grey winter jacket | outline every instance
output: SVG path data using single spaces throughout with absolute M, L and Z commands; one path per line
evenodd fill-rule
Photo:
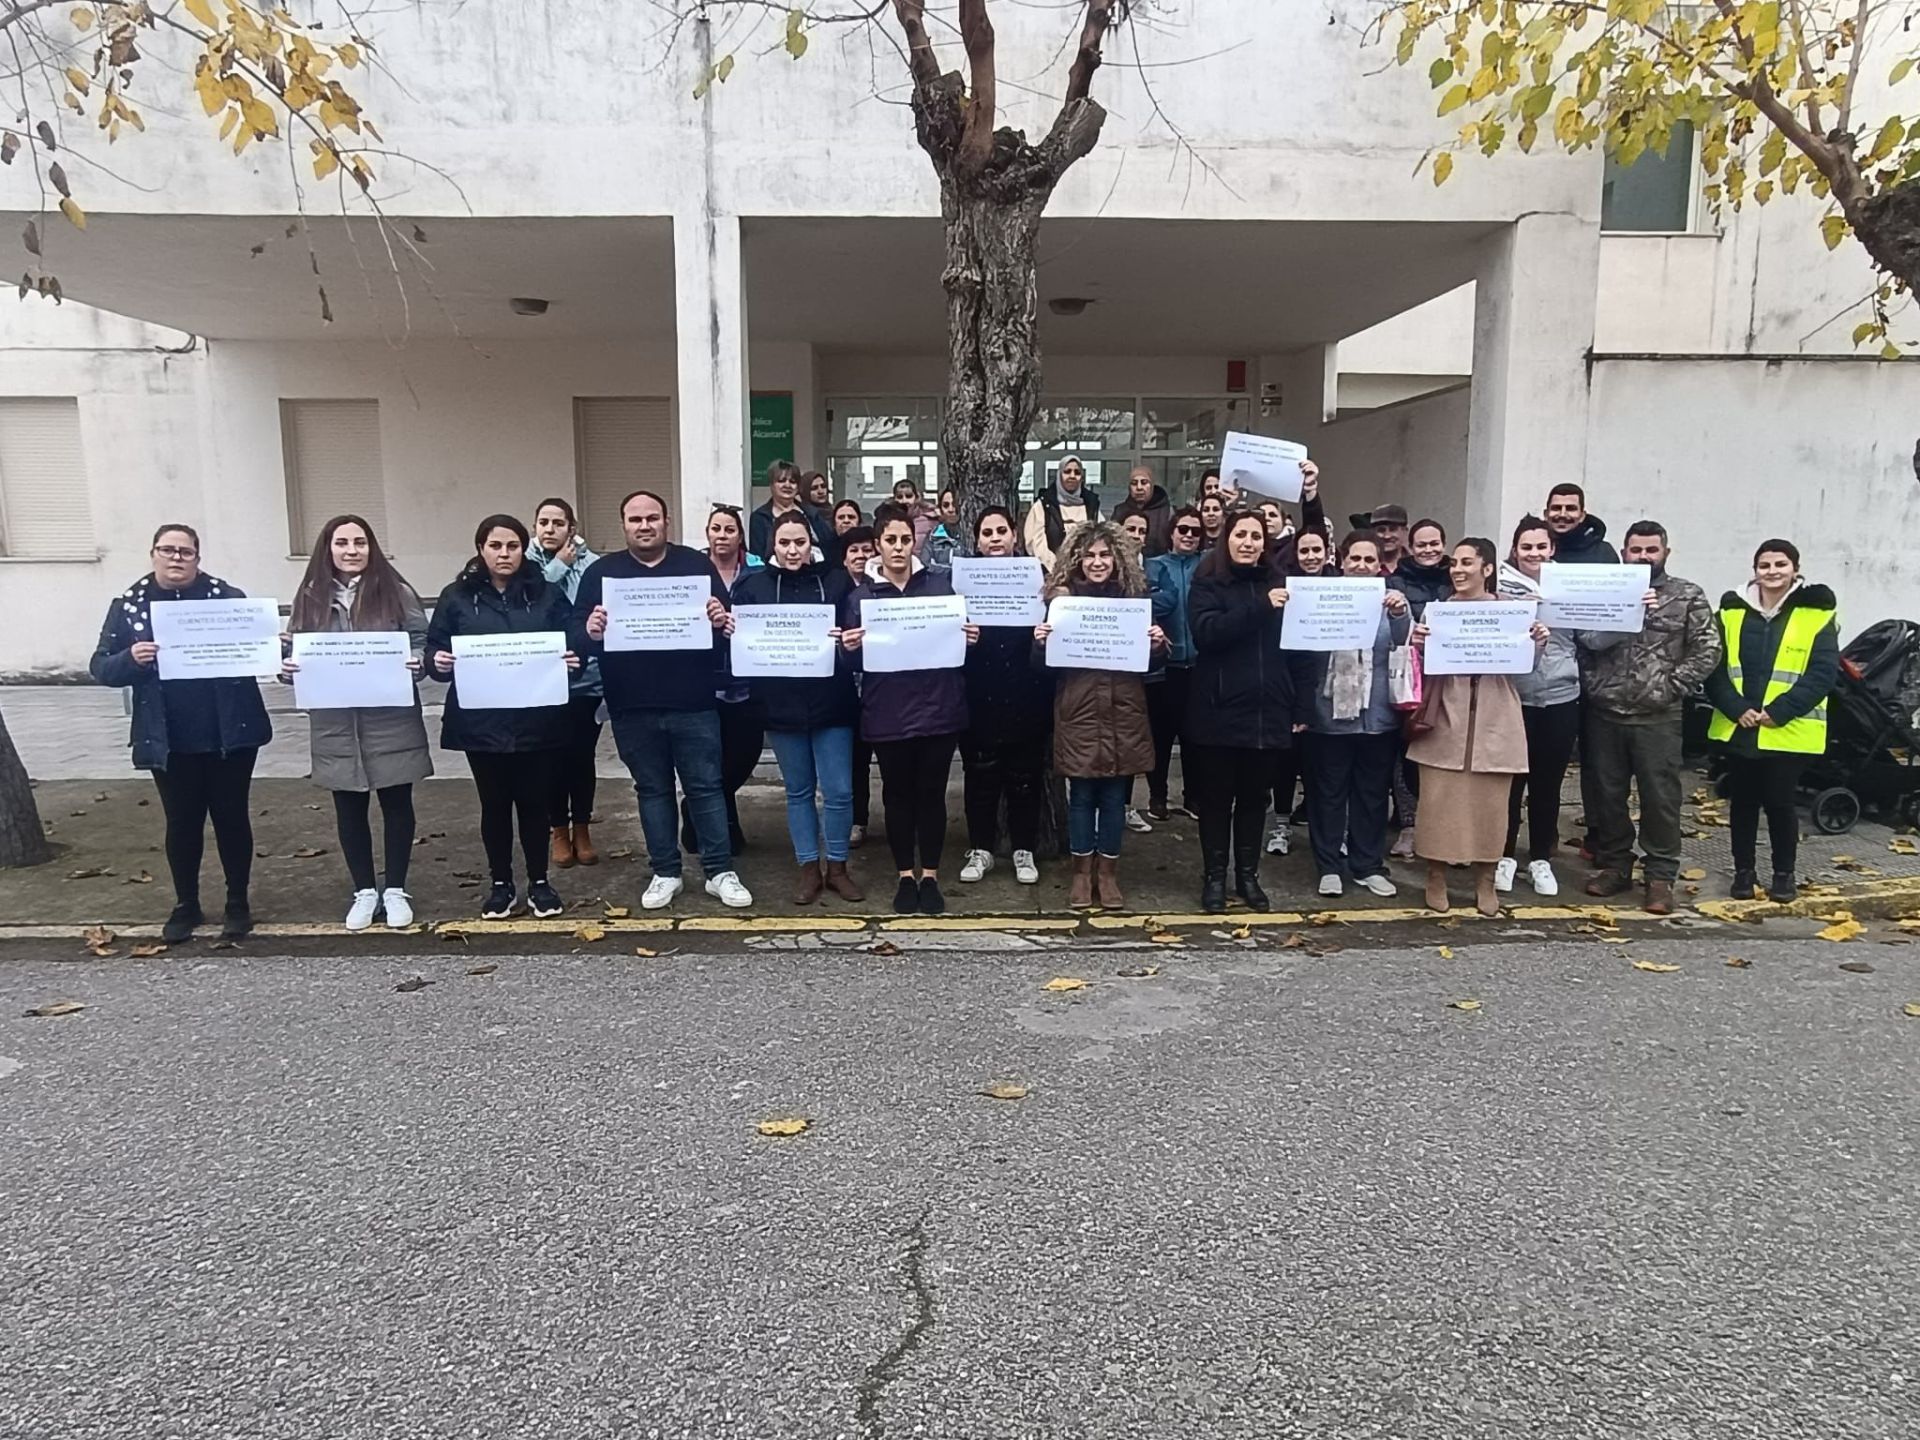
M 364 792 L 418 781 L 433 774 L 430 746 L 417 695 L 412 706 L 314 710 L 309 713 L 312 782 L 326 790 Z M 428 623 L 422 604 L 412 588 L 403 586 L 403 624 L 415 656 L 423 659 Z M 336 582 L 333 606 L 329 613 L 328 632 L 337 634 L 351 629 L 351 591 Z
M 1581 631 L 1577 635 L 1583 692 L 1588 705 L 1618 720 L 1647 722 L 1676 717 L 1686 697 L 1698 689 L 1723 658 L 1724 641 L 1713 606 L 1698 584 L 1664 573 L 1652 583 L 1658 599 L 1639 634 Z
M 1535 708 L 1560 704 L 1579 699 L 1581 695 L 1581 679 L 1576 631 L 1552 630 L 1531 674 L 1512 676 L 1512 681 L 1524 707 Z M 1540 596 L 1539 584 L 1511 566 L 1502 563 L 1499 572 L 1499 594 L 1501 599 L 1539 602 Z

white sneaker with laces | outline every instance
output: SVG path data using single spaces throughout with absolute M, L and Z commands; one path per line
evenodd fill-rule
M 401 888 L 387 888 L 381 898 L 387 927 L 398 930 L 409 928 L 414 924 L 415 918 L 408 893 Z
M 1344 887 L 1342 879 L 1339 875 L 1329 873 L 1321 877 L 1318 886 L 1318 894 L 1323 897 L 1340 897 L 1344 892 Z
M 649 910 L 657 910 L 667 907 L 682 892 L 684 885 L 682 878 L 656 875 L 652 878 L 641 899 L 642 908 Z
M 718 899 L 729 908 L 745 908 L 753 903 L 752 896 L 735 871 L 726 871 L 708 880 L 705 885 L 706 893 Z
M 1395 883 L 1383 874 L 1374 874 L 1359 878 L 1357 883 L 1375 896 L 1388 899 L 1398 894 L 1398 889 Z
M 1290 849 L 1290 828 L 1286 819 L 1278 819 L 1274 823 L 1266 839 L 1265 850 L 1268 855 L 1286 856 Z
M 974 849 L 967 852 L 964 863 L 959 873 L 959 878 L 962 882 L 971 883 L 979 881 L 993 869 L 994 857 L 990 852 L 982 849 Z
M 1025 850 L 1015 850 L 1012 856 L 1016 882 L 1027 885 L 1037 884 L 1040 878 L 1040 874 L 1033 852 Z
M 370 888 L 356 891 L 350 908 L 345 918 L 345 928 L 350 931 L 362 931 L 370 927 L 379 906 L 379 892 Z
M 1154 827 L 1140 812 L 1137 808 L 1129 806 L 1125 812 L 1125 824 L 1127 829 L 1136 833 L 1152 833 Z
M 1530 884 L 1537 895 L 1549 897 L 1558 895 L 1559 889 L 1557 879 L 1549 862 L 1544 860 L 1530 862 L 1528 873 Z
M 1517 871 L 1517 861 L 1511 857 L 1499 859 L 1496 865 L 1494 875 L 1494 887 L 1498 893 L 1508 893 L 1512 890 Z

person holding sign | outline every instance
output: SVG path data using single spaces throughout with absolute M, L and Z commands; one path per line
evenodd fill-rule
M 1408 758 L 1419 766 L 1421 804 L 1415 831 L 1415 851 L 1427 864 L 1426 903 L 1433 911 L 1448 911 L 1447 866 L 1469 864 L 1475 873 L 1477 909 L 1490 917 L 1500 912 L 1494 871 L 1505 850 L 1508 809 L 1515 777 L 1528 772 L 1527 737 L 1519 698 L 1510 675 L 1494 673 L 1429 673 L 1408 748 Z M 1430 603 L 1426 621 L 1414 629 L 1413 644 L 1425 647 L 1438 623 L 1438 608 L 1497 601 L 1497 553 L 1491 540 L 1467 537 L 1454 548 L 1451 565 L 1452 597 Z M 1546 627 L 1534 620 L 1530 632 L 1537 657 L 1549 638 Z
M 943 914 L 946 904 L 937 879 L 947 828 L 946 786 L 957 742 L 969 723 L 966 689 L 961 662 L 907 669 L 900 662 L 917 658 L 893 652 L 882 670 L 864 650 L 869 626 L 911 625 L 918 660 L 945 650 L 949 629 L 959 630 L 961 653 L 979 638 L 979 627 L 964 622 L 964 606 L 953 592 L 949 573 L 928 570 L 915 556 L 915 520 L 906 508 L 890 502 L 877 507 L 874 523 L 880 555 L 868 579 L 844 600 L 842 645 L 863 666 L 861 729 L 880 762 L 887 837 L 900 876 L 893 907 L 897 913 Z M 953 596 L 953 616 L 903 622 L 888 613 L 889 602 Z
M 563 591 L 547 582 L 541 566 L 526 555 L 528 532 L 518 519 L 498 513 L 483 520 L 475 531 L 475 556 L 440 594 L 428 631 L 425 654 L 427 672 L 447 681 L 441 748 L 465 752 L 481 806 L 481 836 L 490 871 L 491 888 L 482 910 L 483 919 L 507 919 L 520 903 L 514 884 L 513 845 L 516 819 L 528 881 L 526 899 L 532 914 L 543 918 L 559 915 L 565 906 L 548 881 L 550 858 L 548 817 L 555 772 L 569 734 L 564 680 L 558 680 L 553 703 L 529 706 L 463 704 L 461 674 L 456 674 L 455 640 L 472 637 L 541 636 L 566 631 L 570 611 Z M 579 670 L 578 654 L 564 653 L 566 673 Z
M 1073 865 L 1069 907 L 1119 909 L 1127 904 L 1116 874 L 1125 829 L 1126 802 L 1134 777 L 1151 769 L 1155 756 L 1142 671 L 1063 667 L 1057 671 L 1053 712 L 1054 770 L 1067 779 L 1069 848 Z M 1146 596 L 1147 587 L 1138 549 L 1116 525 L 1096 520 L 1074 529 L 1062 542 L 1050 579 L 1047 598 L 1134 599 Z M 1044 653 L 1057 627 L 1052 619 L 1035 627 L 1032 638 Z M 1165 650 L 1167 636 L 1158 624 L 1146 630 L 1149 648 Z
M 793 901 L 801 906 L 815 903 L 825 887 L 851 903 L 865 898 L 847 871 L 852 813 L 852 749 L 860 705 L 851 667 L 841 661 L 826 676 L 755 676 L 749 681 L 785 784 L 789 829 L 799 873 Z M 805 518 L 790 511 L 773 523 L 771 564 L 748 575 L 734 591 L 736 625 L 743 614 L 760 607 L 806 608 L 833 620 L 851 587 L 842 569 L 815 560 L 813 531 Z M 734 641 L 735 670 L 745 669 L 744 636 L 737 632 Z M 830 665 L 842 655 L 836 623 L 826 631 L 831 641 Z M 796 632 L 802 623 L 796 614 L 790 622 Z
M 161 932 L 165 944 L 184 943 L 202 921 L 200 875 L 209 818 L 226 881 L 225 938 L 240 939 L 252 930 L 249 890 L 254 849 L 249 806 L 251 779 L 259 750 L 271 737 L 271 725 L 255 679 L 248 677 L 160 679 L 152 609 L 160 604 L 246 598 L 241 590 L 200 570 L 200 538 L 191 526 L 167 523 L 154 532 L 151 551 L 153 569 L 111 602 L 88 670 L 98 683 L 130 690 L 130 744 L 133 767 L 151 771 L 166 820 L 166 852 L 176 903 Z
M 408 646 L 404 657 L 369 660 L 403 673 L 410 704 L 310 708 L 311 780 L 332 793 L 338 839 L 355 890 L 344 924 L 349 931 L 365 930 L 382 911 L 389 929 L 405 929 L 413 923 L 413 911 L 406 887 L 416 828 L 412 784 L 433 774 L 429 743 L 413 681 L 422 671 L 428 623 L 420 598 L 388 560 L 367 520 L 355 514 L 331 518 L 322 528 L 292 606 L 289 631 L 294 636 L 403 632 Z M 371 800 L 378 794 L 383 829 L 384 890 L 376 877 L 370 819 Z M 293 682 L 301 669 L 298 654 L 282 663 L 282 676 Z
M 569 737 L 555 780 L 551 813 L 550 863 L 555 867 L 592 866 L 600 861 L 590 830 L 597 785 L 597 755 L 602 729 L 603 686 L 597 662 L 589 660 L 569 679 Z M 572 502 L 552 496 L 537 505 L 529 556 L 540 565 L 548 582 L 559 587 L 571 605 L 587 570 L 599 557 L 580 533 Z
M 1335 574 L 1324 512 L 1317 495 L 1317 468 L 1307 461 L 1301 527 L 1274 550 L 1287 577 L 1314 577 Z M 1304 763 L 1307 747 L 1304 742 L 1276 756 L 1273 786 L 1273 817 L 1265 843 L 1265 853 L 1285 857 L 1291 850 L 1291 829 L 1296 816 L 1295 797 L 1297 788 L 1302 802 L 1299 818 L 1304 821 L 1309 774 Z
M 721 738 L 721 781 L 726 804 L 730 852 L 736 857 L 747 845 L 738 814 L 737 793 L 753 774 L 764 748 L 764 724 L 761 709 L 747 683 L 731 674 L 730 626 L 708 637 L 716 660 L 715 691 Z M 706 528 L 707 547 L 705 553 L 721 583 L 728 608 L 746 577 L 763 566 L 761 556 L 744 548 L 740 508 L 716 502 L 711 509 Z M 683 850 L 697 850 L 698 838 L 688 798 L 681 798 L 681 843 Z M 804 515 L 817 545 L 820 526 L 812 516 Z

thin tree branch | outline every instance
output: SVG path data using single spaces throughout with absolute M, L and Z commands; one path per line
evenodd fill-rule
M 1851 51 L 1845 86 L 1839 103 L 1835 129 L 1841 132 L 1849 132 L 1855 92 L 1866 48 L 1866 30 L 1870 21 L 1872 0 L 1859 0 L 1855 21 Z
M 983 170 L 992 153 L 997 112 L 995 33 L 987 8 L 987 0 L 959 0 L 959 20 L 962 40 L 968 60 L 970 76 L 970 98 L 956 159 L 961 174 L 976 175 Z
M 1086 0 L 1086 10 L 1075 58 L 1069 72 L 1067 91 L 1063 103 L 1063 109 L 1089 97 L 1094 74 L 1102 63 L 1102 44 L 1116 17 L 1116 7 L 1121 0 Z
M 893 0 L 896 18 L 907 40 L 910 71 L 918 87 L 931 89 L 940 83 L 943 72 L 925 23 L 925 0 Z

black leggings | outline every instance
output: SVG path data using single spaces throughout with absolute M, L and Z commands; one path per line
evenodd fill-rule
M 549 859 L 548 836 L 549 805 L 554 773 L 563 752 L 555 749 L 514 753 L 469 752 L 467 759 L 481 803 L 481 836 L 493 882 L 513 882 L 513 837 L 516 817 L 529 884 L 547 879 Z
M 198 906 L 206 824 L 210 817 L 230 901 L 246 901 L 253 857 L 253 836 L 249 811 L 250 785 L 258 753 L 255 747 L 218 754 L 170 754 L 167 769 L 152 772 L 166 819 L 165 849 L 177 903 Z
M 1203 861 L 1224 856 L 1230 845 L 1238 856 L 1258 855 L 1278 752 L 1237 747 L 1184 745 L 1182 762 L 1188 769 L 1197 804 Z
M 1155 764 L 1148 776 L 1149 809 L 1165 809 L 1168 799 L 1168 779 L 1173 750 L 1183 731 L 1192 674 L 1190 666 L 1168 667 L 1162 679 L 1145 686 L 1149 722 L 1154 744 Z M 1183 802 L 1190 798 L 1191 782 L 1184 774 L 1188 761 L 1183 747 Z
M 334 791 L 333 796 L 338 838 L 355 890 L 377 889 L 370 821 L 372 795 L 364 791 Z M 385 862 L 385 888 L 405 890 L 416 826 L 411 783 L 381 788 L 377 793 L 381 807 Z
M 872 743 L 880 767 L 887 839 L 898 871 L 914 871 L 917 848 L 919 870 L 929 875 L 937 872 L 943 852 L 948 819 L 946 796 L 949 775 L 959 736 L 951 734 Z
M 1557 704 L 1523 708 L 1529 767 L 1528 774 L 1514 776 L 1510 798 L 1508 835 L 1504 855 L 1514 858 L 1519 836 L 1524 800 L 1529 826 L 1529 861 L 1551 860 L 1557 848 L 1559 816 L 1563 783 L 1581 728 L 1581 702 L 1578 698 Z
M 596 761 L 602 726 L 596 718 L 602 701 L 600 696 L 575 693 L 568 697 L 569 738 L 556 766 L 550 813 L 551 827 L 558 829 L 591 823 L 596 787 Z
M 871 745 L 855 736 L 852 753 L 852 778 L 853 824 L 863 829 L 867 828 L 870 818 L 870 793 L 873 750 Z
M 1004 794 L 1007 810 L 1007 826 L 1011 849 L 1032 851 L 1037 849 L 1047 737 L 1036 733 L 1013 740 L 966 737 L 961 746 L 964 775 L 964 797 L 969 847 L 992 852 L 997 849 L 1000 801 Z
M 1750 755 L 1727 753 L 1726 762 L 1730 840 L 1735 869 L 1756 870 L 1759 817 L 1764 809 L 1772 852 L 1772 871 L 1788 875 L 1796 871 L 1799 831 L 1797 799 L 1798 786 L 1811 757 L 1795 754 Z

